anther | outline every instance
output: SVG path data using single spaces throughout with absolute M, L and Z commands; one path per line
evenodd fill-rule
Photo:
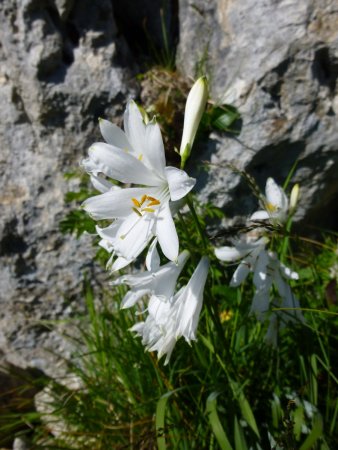
M 138 208 L 132 207 L 132 209 L 135 213 L 141 217 L 142 217 L 142 213 L 137 209 Z
M 134 204 L 137 208 L 140 208 L 142 204 L 143 203 L 141 203 L 135 198 L 133 198 L 131 199 Z

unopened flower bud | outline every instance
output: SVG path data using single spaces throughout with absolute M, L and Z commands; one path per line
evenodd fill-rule
M 208 96 L 208 91 L 207 80 L 205 76 L 203 76 L 196 81 L 189 93 L 187 100 L 185 109 L 183 133 L 180 149 L 181 160 L 183 167 L 190 154 L 191 150 L 199 124 L 204 111 Z
M 299 197 L 299 192 L 300 190 L 299 185 L 298 183 L 294 185 L 291 191 L 290 198 L 289 209 L 291 213 L 295 210 Z

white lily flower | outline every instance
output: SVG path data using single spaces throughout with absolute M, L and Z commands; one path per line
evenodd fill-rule
M 131 288 L 122 300 L 121 308 L 128 308 L 134 306 L 144 295 L 152 295 L 166 299 L 170 299 L 174 294 L 177 279 L 181 272 L 189 256 L 189 252 L 185 250 L 178 257 L 177 263 L 171 262 L 157 268 L 153 271 L 149 271 L 131 275 L 125 275 L 117 279 L 110 284 L 117 285 L 126 284 Z
M 209 261 L 207 257 L 203 256 L 200 261 L 187 285 L 177 293 L 174 299 L 174 303 L 176 322 L 174 331 L 177 339 L 182 336 L 183 336 L 188 343 L 192 340 L 196 340 L 196 332 L 203 301 L 203 293 L 208 273 L 209 265 Z
M 273 222 L 273 223 L 284 224 L 287 220 L 289 205 L 288 199 L 283 189 L 270 177 L 267 180 L 265 189 L 264 210 L 260 210 L 254 213 L 250 218 L 250 220 L 269 220 Z
M 86 200 L 83 204 L 83 208 L 95 219 L 109 219 L 114 221 L 109 227 L 97 230 L 102 239 L 109 241 L 114 249 L 113 255 L 117 255 L 119 259 L 112 265 L 112 270 L 117 270 L 133 261 L 143 250 L 156 235 L 165 256 L 172 261 L 177 260 L 179 243 L 169 204 L 183 198 L 193 187 L 196 180 L 188 176 L 185 172 L 174 167 L 166 167 L 163 143 L 159 126 L 153 121 L 145 124 L 138 108 L 134 101 L 129 101 L 124 117 L 125 133 L 115 125 L 105 120 L 100 120 L 100 129 L 106 143 L 96 143 L 89 150 L 89 158 L 83 161 L 84 168 L 93 176 L 97 186 L 101 191 L 109 186 L 96 176 L 100 173 L 122 183 L 134 184 L 143 187 L 130 187 L 122 189 L 108 189 L 101 194 Z
M 266 252 L 265 247 L 269 239 L 263 237 L 255 241 L 246 240 L 242 239 L 233 241 L 234 245 L 233 247 L 226 246 L 215 249 L 215 255 L 219 260 L 227 262 L 235 262 L 241 260 L 231 279 L 230 286 L 235 287 L 240 286 L 250 272 L 254 272 L 254 283 L 259 285 L 259 280 L 264 276 L 266 264 Z
M 214 250 L 217 258 L 223 261 L 230 262 L 240 261 L 239 265 L 235 271 L 231 280 L 230 286 L 238 286 L 243 283 L 249 273 L 253 273 L 253 283 L 255 287 L 255 292 L 250 309 L 250 313 L 255 315 L 259 321 L 264 322 L 268 316 L 270 321 L 265 340 L 273 344 L 277 342 L 276 330 L 278 331 L 281 322 L 285 325 L 287 322 L 294 321 L 302 322 L 304 319 L 299 309 L 299 301 L 295 298 L 287 281 L 299 279 L 298 274 L 281 263 L 278 259 L 276 253 L 266 250 L 267 239 L 264 237 L 255 241 L 243 240 L 234 241 L 235 247 L 222 247 Z M 275 300 L 271 303 L 271 290 L 274 284 L 276 286 L 279 296 L 279 300 Z M 271 305 L 276 307 L 277 303 L 279 308 L 285 308 L 285 311 L 271 311 Z
M 196 331 L 203 302 L 203 292 L 208 272 L 209 262 L 207 257 L 202 257 L 190 280 L 186 286 L 181 288 L 174 296 L 170 298 L 153 295 L 150 299 L 148 306 L 148 315 L 145 321 L 136 324 L 130 329 L 142 338 L 142 342 L 148 351 L 158 351 L 158 359 L 166 354 L 165 365 L 168 363 L 175 345 L 178 339 L 183 336 L 189 344 L 192 340 L 196 340 Z
M 206 76 L 202 76 L 194 84 L 188 95 L 185 109 L 183 133 L 180 149 L 180 153 L 183 164 L 183 167 L 190 154 L 197 130 L 205 108 L 208 97 L 208 88 Z
M 264 281 L 256 291 L 253 300 L 250 312 L 256 315 L 257 319 L 263 322 L 268 318 L 269 324 L 265 339 L 266 342 L 276 347 L 277 343 L 279 329 L 285 327 L 288 322 L 304 322 L 303 316 L 300 310 L 300 305 L 298 300 L 293 294 L 290 286 L 286 280 L 298 279 L 298 274 L 285 266 L 279 261 L 276 254 L 272 252 L 267 252 L 268 258 L 266 269 L 266 276 Z M 279 296 L 272 301 L 270 299 L 270 293 L 273 285 L 276 286 Z M 271 311 L 271 308 L 279 308 L 281 310 Z

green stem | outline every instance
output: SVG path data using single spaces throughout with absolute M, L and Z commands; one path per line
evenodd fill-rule
M 188 194 L 187 199 L 187 204 L 190 210 L 192 215 L 197 229 L 200 236 L 202 240 L 203 245 L 205 250 L 207 250 L 208 246 L 208 243 L 205 237 L 205 234 L 193 204 L 193 202 L 190 194 Z

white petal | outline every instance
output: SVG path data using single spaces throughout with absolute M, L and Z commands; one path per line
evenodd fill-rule
M 116 234 L 121 225 L 122 221 L 115 221 L 115 222 L 108 226 L 109 227 L 101 228 L 97 226 L 96 225 L 96 229 L 97 233 L 102 239 L 103 240 L 107 242 L 106 246 L 110 245 L 111 246 L 112 246 L 116 238 Z
M 91 197 L 83 202 L 82 207 L 95 219 L 112 219 L 120 217 L 125 217 L 131 214 L 134 205 L 131 198 L 141 198 L 144 194 L 148 194 L 152 191 L 146 188 L 128 188 L 117 190 L 109 191 L 103 194 Z M 136 216 L 138 214 L 132 213 Z
M 115 262 L 109 267 L 112 272 L 114 272 L 122 269 L 128 265 L 134 260 L 130 259 L 127 259 L 123 257 L 119 256 L 121 257 L 116 258 Z
M 166 176 L 168 182 L 171 200 L 174 201 L 178 200 L 182 198 L 189 193 L 196 183 L 196 179 L 189 177 L 185 171 L 170 166 L 165 168 Z
M 99 246 L 103 248 L 109 253 L 111 253 L 113 251 L 113 247 L 110 242 L 105 239 L 101 239 L 98 244 Z
M 146 266 L 147 270 L 153 272 L 159 269 L 160 263 L 160 258 L 156 247 L 158 242 L 158 238 L 154 238 L 148 250 L 146 258 Z
M 196 331 L 203 302 L 203 292 L 208 273 L 209 265 L 209 261 L 207 257 L 203 256 L 200 261 L 187 285 L 182 292 L 175 305 L 177 308 L 177 315 L 176 336 L 177 340 L 182 335 L 189 344 L 191 340 L 196 340 Z
M 179 243 L 178 238 L 174 222 L 171 213 L 170 208 L 168 203 L 166 203 L 160 208 L 156 222 L 156 228 L 155 232 L 158 239 L 158 241 L 163 253 L 169 260 L 174 261 L 178 258 Z
M 146 141 L 146 145 L 144 149 L 143 148 L 145 158 L 150 166 L 154 169 L 155 172 L 165 179 L 165 169 L 166 163 L 163 142 L 160 129 L 157 123 L 150 122 L 146 126 L 146 135 L 145 137 Z
M 282 188 L 271 178 L 271 177 L 267 179 L 265 191 L 266 195 L 267 202 L 279 209 L 285 210 L 288 206 L 288 200 Z
M 243 257 L 248 251 L 243 255 L 243 251 L 241 251 L 235 247 L 223 246 L 225 247 L 215 248 L 214 251 L 216 256 L 219 260 L 227 262 L 232 262 L 237 260 Z
M 114 243 L 114 247 L 116 254 L 130 260 L 134 259 L 142 252 L 154 235 L 153 234 L 154 223 L 155 219 L 154 216 L 147 215 L 140 217 L 133 213 L 123 221 L 123 222 L 117 233 L 116 239 Z
M 268 270 L 269 258 L 268 253 L 264 250 L 262 250 L 258 255 L 257 259 L 255 263 L 254 273 L 253 280 L 254 285 L 259 289 L 263 286 L 269 286 L 267 285 L 272 283 L 272 277 L 268 274 Z
M 256 221 L 267 220 L 271 217 L 270 216 L 267 211 L 263 210 L 258 210 L 260 211 L 257 211 L 250 216 L 250 220 L 253 221 L 258 220 Z
M 91 174 L 90 176 L 91 182 L 94 188 L 99 191 L 99 192 L 104 193 L 108 191 L 114 187 L 118 189 L 120 188 L 118 186 L 114 186 L 111 182 L 101 177 Z
M 147 289 L 141 289 L 137 290 L 132 290 L 127 293 L 123 299 L 120 307 L 121 309 L 125 309 L 129 308 L 133 306 L 144 296 L 150 293 L 151 292 Z
M 144 149 L 146 145 L 146 126 L 144 123 L 141 112 L 135 102 L 132 100 L 128 102 L 124 115 L 124 129 L 129 141 L 134 149 L 134 153 L 139 157 L 144 153 Z
M 235 271 L 232 277 L 230 284 L 231 287 L 236 287 L 240 285 L 246 278 L 250 271 L 249 265 L 244 262 L 241 262 Z
M 99 125 L 101 133 L 106 143 L 119 148 L 132 154 L 133 150 L 128 140 L 126 135 L 121 128 L 112 123 L 108 121 L 103 119 L 99 119 Z
M 269 293 L 269 289 L 261 289 L 257 290 L 253 298 L 251 307 L 250 312 L 251 314 L 255 314 L 258 320 L 263 321 L 265 316 L 269 309 L 270 300 Z
M 161 183 L 164 183 L 162 179 L 146 167 L 141 161 L 125 151 L 105 143 L 95 143 L 89 150 L 90 159 L 93 163 L 96 171 L 98 170 L 113 179 L 125 183 L 143 184 L 149 186 L 156 186 Z M 89 168 L 85 166 L 86 170 L 90 172 Z
M 282 274 L 288 279 L 298 280 L 299 278 L 299 276 L 297 272 L 293 271 L 289 268 L 283 264 L 281 262 L 280 264 L 280 269 Z

